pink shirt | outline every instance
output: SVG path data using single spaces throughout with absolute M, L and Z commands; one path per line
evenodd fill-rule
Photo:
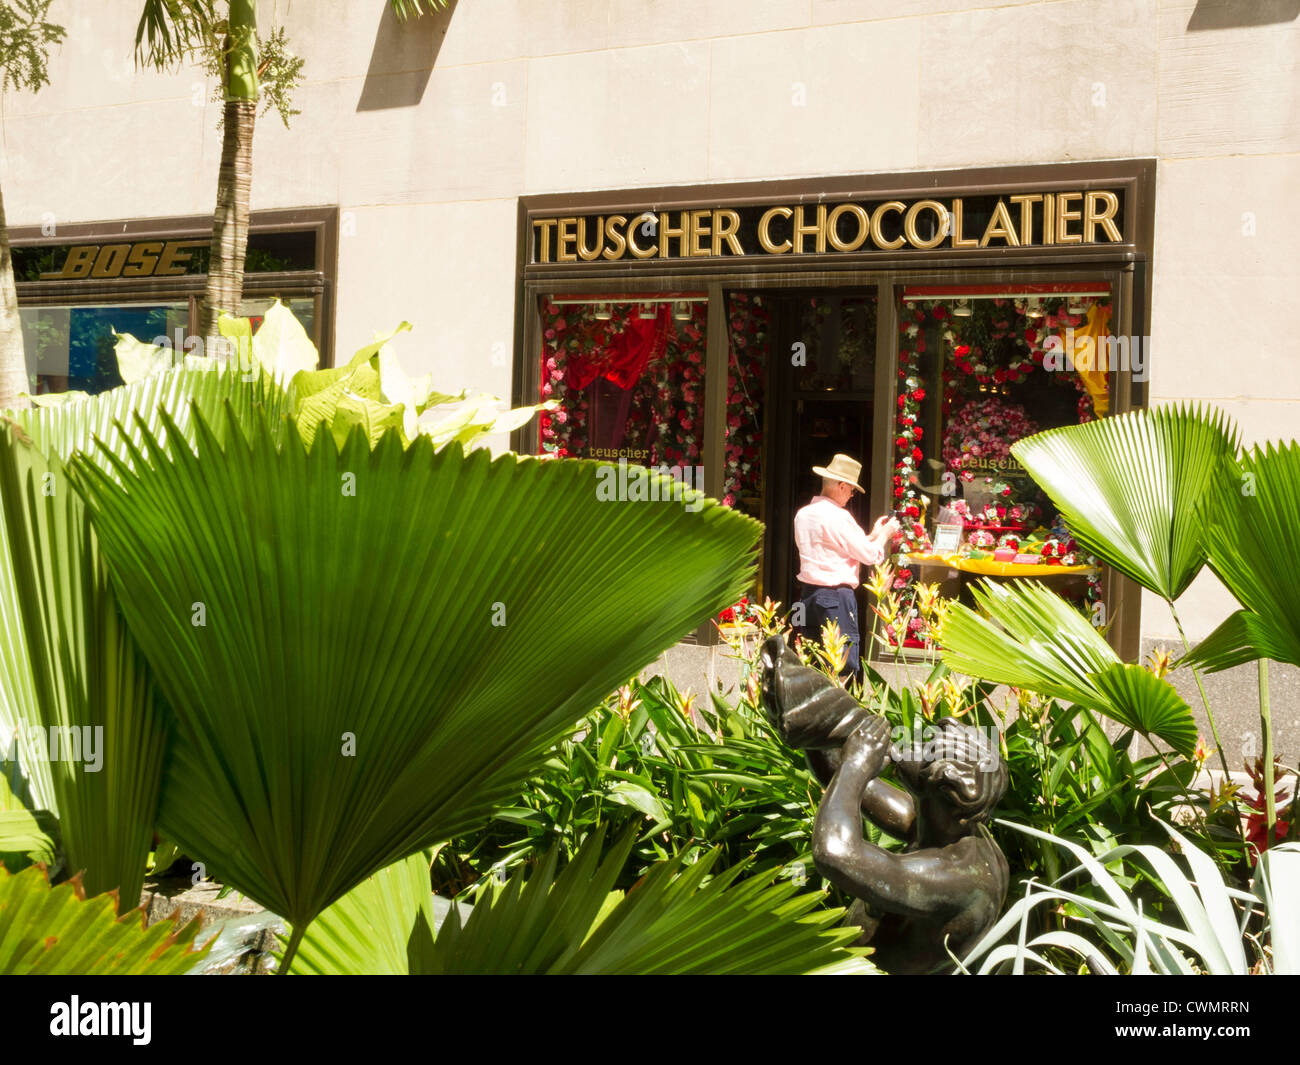
M 819 495 L 797 512 L 794 522 L 795 539 L 800 558 L 799 581 L 807 585 L 828 586 L 849 585 L 857 587 L 859 581 L 859 564 L 876 565 L 884 560 L 885 552 L 872 541 L 849 512 L 827 497 Z

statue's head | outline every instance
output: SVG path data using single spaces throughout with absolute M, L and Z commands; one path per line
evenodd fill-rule
M 916 793 L 924 823 L 946 835 L 968 835 L 976 825 L 986 822 L 1007 788 L 1009 775 L 1001 758 L 996 734 L 963 724 L 954 718 L 944 718 L 929 726 L 919 741 L 892 751 L 892 760 L 905 783 Z

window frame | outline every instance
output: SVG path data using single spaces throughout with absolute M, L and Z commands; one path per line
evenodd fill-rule
M 547 296 L 579 290 L 592 296 L 651 297 L 688 289 L 708 292 L 702 457 L 707 495 L 719 498 L 724 481 L 726 377 L 729 341 L 723 294 L 729 290 L 875 289 L 877 294 L 876 394 L 882 397 L 895 389 L 899 349 L 898 310 L 902 288 L 912 285 L 1021 284 L 1048 281 L 1105 282 L 1111 284 L 1114 331 L 1120 335 L 1149 335 L 1156 160 L 1133 160 L 966 169 L 925 174 L 887 174 L 522 197 L 518 204 L 515 327 L 512 397 L 515 406 L 540 402 L 540 383 L 530 369 L 541 344 L 540 300 Z M 1022 248 L 944 249 L 705 259 L 645 259 L 634 262 L 531 264 L 532 218 L 628 210 L 630 205 L 669 211 L 782 202 L 816 202 L 841 198 L 918 198 L 1083 190 L 1121 187 L 1125 193 L 1123 242 L 1104 245 L 1057 245 Z M 1136 657 L 1140 640 L 1140 588 L 1107 566 L 1103 594 L 1111 608 L 1109 639 L 1121 656 Z M 873 515 L 888 511 L 894 425 L 883 404 L 876 404 L 869 495 Z M 1134 382 L 1126 371 L 1111 369 L 1111 411 L 1116 414 L 1147 405 L 1149 382 Z M 539 449 L 536 421 L 512 434 L 511 448 L 530 455 Z M 696 642 L 715 643 L 717 635 L 707 622 L 696 632 Z M 773 477 L 765 433 L 763 478 Z M 768 408 L 780 399 L 767 395 Z

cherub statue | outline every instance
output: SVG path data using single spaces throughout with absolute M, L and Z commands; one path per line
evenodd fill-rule
M 779 635 L 767 639 L 762 650 L 762 691 L 766 710 L 787 744 L 804 750 L 813 771 L 826 787 L 814 824 L 813 855 L 818 872 L 857 900 L 846 919 L 864 930 L 858 944 L 874 946 L 873 960 L 889 973 L 923 973 L 952 966 L 949 952 L 960 958 L 973 947 L 998 919 L 1009 886 L 1009 864 L 984 824 L 1007 787 L 1007 774 L 995 739 L 950 717 L 934 723 L 916 743 L 894 744 L 887 719 L 870 711 L 820 671 L 804 666 Z M 891 852 L 870 842 L 863 832 L 863 814 L 888 834 L 908 843 L 903 853 Z M 888 783 L 880 774 L 889 764 L 905 790 Z

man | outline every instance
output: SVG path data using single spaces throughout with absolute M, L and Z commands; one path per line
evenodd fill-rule
M 845 673 L 860 675 L 860 635 L 856 589 L 859 584 L 859 565 L 877 565 L 886 558 L 892 539 L 901 526 L 893 517 L 881 517 L 868 535 L 845 508 L 854 493 L 864 491 L 858 482 L 862 465 L 847 455 L 837 453 L 827 467 L 813 467 L 813 472 L 822 478 L 822 492 L 798 512 L 794 519 L 795 540 L 799 555 L 803 624 L 800 628 L 805 639 L 820 640 L 824 622 L 834 620 L 847 640 Z
M 817 670 L 804 666 L 776 635 L 763 644 L 761 686 L 766 710 L 786 744 L 804 750 L 812 771 L 827 788 L 819 804 L 811 843 L 817 871 L 855 899 L 845 922 L 862 928 L 861 944 L 875 947 L 874 960 L 890 973 L 920 973 L 950 966 L 949 951 L 962 958 L 996 922 L 1009 889 L 1009 864 L 985 826 L 1009 781 L 996 738 L 948 717 L 925 726 L 913 743 L 894 742 L 888 721 L 860 703 Z M 863 816 L 908 846 L 902 853 L 891 852 L 865 838 Z M 891 786 L 880 774 L 890 764 L 901 788 Z

